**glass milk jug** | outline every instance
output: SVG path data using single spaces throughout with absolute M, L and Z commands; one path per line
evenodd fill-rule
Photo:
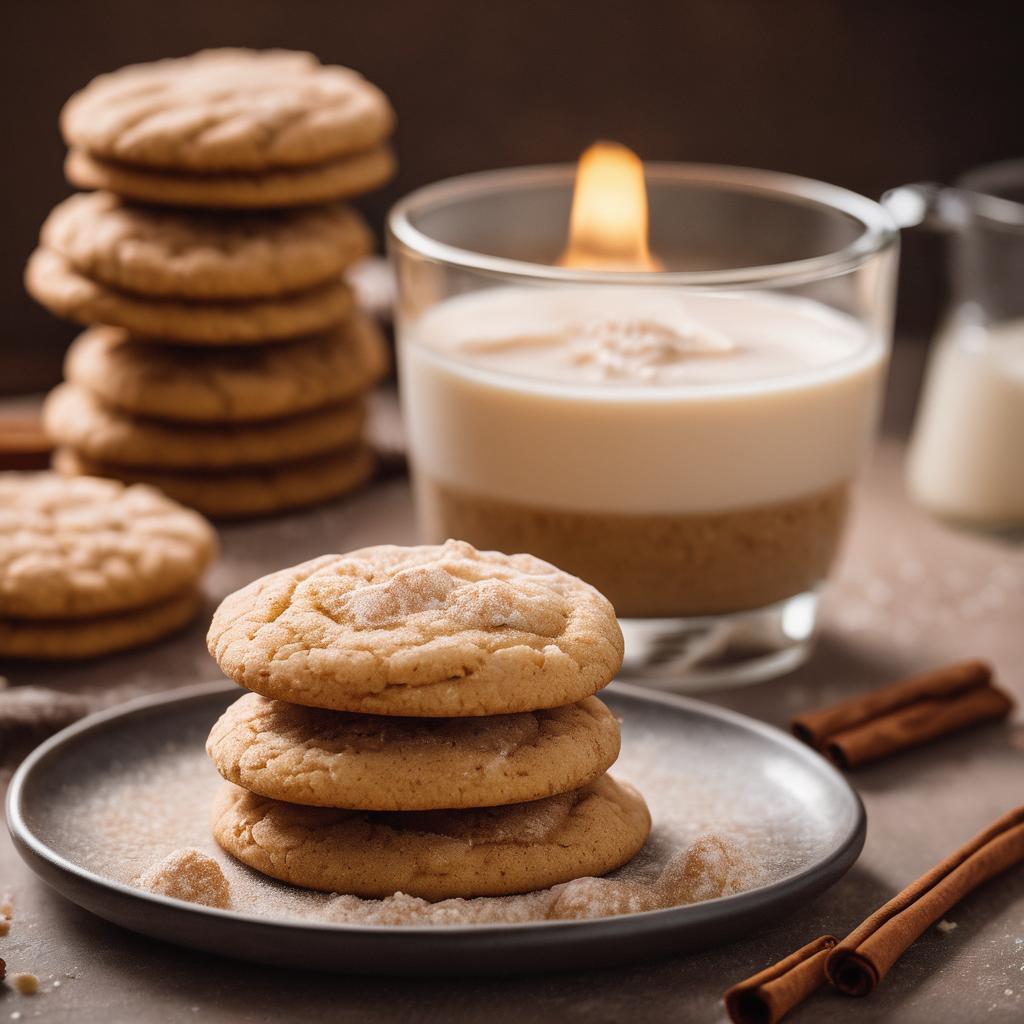
M 918 407 L 907 463 L 907 484 L 914 500 L 938 515 L 983 528 L 1010 528 L 1024 525 L 1024 163 L 1024 159 L 985 166 L 966 174 L 953 189 L 934 185 L 912 185 L 892 190 L 884 202 L 902 227 L 923 223 L 950 233 L 953 301 L 933 346 Z

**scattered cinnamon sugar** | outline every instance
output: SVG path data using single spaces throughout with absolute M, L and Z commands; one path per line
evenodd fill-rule
M 229 884 L 219 864 L 210 856 L 195 848 L 183 848 L 175 851 L 150 868 L 139 877 L 138 884 L 147 890 L 174 898 L 218 908 L 227 908 L 230 903 L 230 891 Z
M 385 925 L 436 925 L 506 923 L 545 920 L 586 919 L 642 912 L 697 902 L 739 891 L 743 881 L 742 862 L 737 845 L 711 833 L 700 836 L 689 848 L 673 855 L 658 875 L 651 879 L 631 880 L 620 877 L 585 877 L 544 890 L 517 896 L 443 900 L 435 904 L 400 892 L 381 900 L 366 900 L 351 895 L 335 896 L 323 909 L 322 918 L 337 922 Z

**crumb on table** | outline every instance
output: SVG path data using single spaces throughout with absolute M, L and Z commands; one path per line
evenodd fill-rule
M 31 995 L 36 994 L 39 990 L 39 980 L 36 975 L 28 972 L 20 972 L 11 976 L 11 983 L 17 992 L 23 995 Z

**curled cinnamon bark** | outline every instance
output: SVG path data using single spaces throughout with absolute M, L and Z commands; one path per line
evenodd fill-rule
M 824 709 L 797 716 L 792 723 L 793 734 L 817 749 L 841 768 L 849 768 L 916 746 L 976 724 L 1005 717 L 1013 708 L 1013 699 L 993 683 L 991 666 L 981 661 L 974 660 L 948 666 L 912 677 Z
M 864 996 L 871 993 L 906 949 L 926 930 L 969 893 L 989 879 L 1024 860 L 1024 810 L 1024 806 L 1009 812 L 906 888 L 867 919 L 827 955 L 825 967 L 828 978 L 839 991 L 852 996 Z
M 826 981 L 825 959 L 838 940 L 831 936 L 821 936 L 780 961 L 731 988 L 724 996 L 726 1010 L 734 1024 L 774 1024 Z

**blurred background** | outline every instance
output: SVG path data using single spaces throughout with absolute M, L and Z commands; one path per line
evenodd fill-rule
M 816 177 L 876 197 L 889 187 L 915 180 L 950 180 L 977 164 L 1024 154 L 1024 62 L 1021 58 L 1024 3 L 881 0 L 590 0 L 585 4 L 542 0 L 180 0 L 167 4 L 121 0 L 3 4 L 0 72 L 7 130 L 2 191 L 5 239 L 0 255 L 4 331 L 0 352 L 0 393 L 40 390 L 58 381 L 63 351 L 76 329 L 56 320 L 28 299 L 21 285 L 21 271 L 46 213 L 69 191 L 61 172 L 64 149 L 56 124 L 63 100 L 95 75 L 119 66 L 221 45 L 310 49 L 325 62 L 353 65 L 389 93 L 398 112 L 399 177 L 361 205 L 379 231 L 389 203 L 416 186 L 447 176 L 497 166 L 570 161 L 598 137 L 622 141 L 648 160 L 695 160 L 762 167 Z M 915 231 L 904 239 L 898 333 L 904 346 L 926 338 L 942 308 L 945 287 L 940 239 Z

